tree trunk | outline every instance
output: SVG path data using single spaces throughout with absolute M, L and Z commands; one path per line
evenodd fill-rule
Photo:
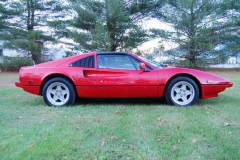
M 190 40 L 190 55 L 189 59 L 190 63 L 190 67 L 191 67 L 195 68 L 196 66 L 196 50 L 195 45 L 196 47 L 195 41 L 196 33 L 194 23 L 195 18 L 194 9 L 193 1 L 192 0 L 191 7 L 191 15 L 190 30 L 191 35 Z
M 109 31 L 111 34 L 110 33 L 110 37 L 112 40 L 111 51 L 116 51 L 116 49 L 118 46 L 116 44 L 116 39 L 115 34 L 113 30 L 114 30 L 113 27 L 114 26 L 110 26 L 113 28 L 109 29 Z
M 194 50 L 190 50 L 188 59 L 190 62 L 190 66 L 188 67 L 195 68 L 197 67 L 197 62 L 196 64 L 197 60 L 196 56 L 198 55 L 198 51 Z
M 32 55 L 32 60 L 37 64 L 41 63 L 41 54 L 31 52 L 33 53 L 31 53 Z
M 196 60 L 195 53 L 194 52 L 190 52 L 190 56 L 189 60 L 192 67 L 195 67 L 196 65 Z
M 32 59 L 36 64 L 41 63 L 41 57 L 42 53 L 41 55 L 42 44 L 37 42 L 32 42 L 35 43 L 34 47 L 31 51 Z
M 117 45 L 113 44 L 112 44 L 111 49 L 111 51 L 116 51 Z
M 27 8 L 28 12 L 27 19 L 27 29 L 29 34 L 34 31 L 35 21 L 35 6 L 33 0 L 27 0 Z M 29 40 L 30 50 L 32 58 L 32 60 L 36 63 L 40 63 L 41 61 L 41 54 L 42 44 L 41 44 L 37 42 L 36 41 L 36 37 L 34 37 L 34 38 L 30 40 L 29 38 Z

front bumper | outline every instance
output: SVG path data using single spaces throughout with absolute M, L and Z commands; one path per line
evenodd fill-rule
M 227 85 L 228 88 L 233 86 L 233 82 L 229 82 L 228 87 Z

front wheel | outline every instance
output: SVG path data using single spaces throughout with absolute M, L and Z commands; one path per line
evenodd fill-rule
M 43 98 L 46 104 L 50 106 L 62 106 L 71 105 L 74 103 L 76 96 L 75 91 L 73 86 L 69 81 L 64 78 L 60 77 L 56 77 L 48 81 L 44 86 L 42 96 L 43 94 Z
M 185 106 L 194 105 L 197 101 L 199 97 L 199 89 L 195 81 L 188 77 L 183 76 L 179 76 L 179 77 L 174 78 L 169 84 L 166 89 L 165 96 L 165 97 L 167 101 L 170 105 Z

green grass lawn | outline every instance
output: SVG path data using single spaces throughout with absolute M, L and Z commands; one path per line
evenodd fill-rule
M 15 87 L 13 83 L 18 80 L 18 74 L 4 73 L 0 73 L 0 159 L 98 159 L 240 159 L 240 72 L 212 71 L 211 73 L 222 76 L 234 82 L 234 86 L 219 94 L 218 98 L 202 99 L 198 100 L 196 105 L 188 107 L 182 107 L 170 106 L 160 101 L 155 101 L 151 103 L 139 101 L 134 102 L 112 101 L 107 101 L 101 100 L 96 102 L 78 100 L 73 106 L 57 108 L 46 106 L 41 96 L 36 96 L 25 92 L 20 88 Z M 226 127 L 226 123 L 231 124 Z

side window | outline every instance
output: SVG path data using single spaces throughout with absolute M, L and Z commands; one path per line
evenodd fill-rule
M 141 70 L 140 67 L 140 65 L 141 61 L 133 57 L 131 57 L 132 60 L 134 64 L 137 69 L 137 70 Z M 152 70 L 152 68 L 147 65 L 146 66 L 146 70 Z
M 83 67 L 95 68 L 95 60 L 94 55 L 90 56 L 89 56 L 76 61 L 70 64 L 70 66 Z
M 98 62 L 98 68 L 116 69 L 135 70 L 136 70 L 136 69 L 131 60 L 129 56 L 127 55 L 99 55 L 97 56 Z

